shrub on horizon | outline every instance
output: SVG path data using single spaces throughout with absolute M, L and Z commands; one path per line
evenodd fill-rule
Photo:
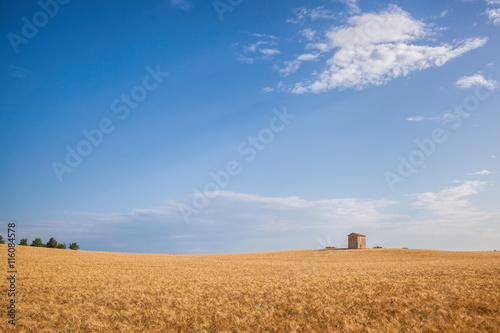
M 78 244 L 75 242 L 74 243 L 70 243 L 69 248 L 69 249 L 74 250 L 78 250 L 79 248 Z
M 42 242 L 41 238 L 35 238 L 37 239 L 33 240 L 31 245 L 29 246 L 38 247 L 45 247 L 46 245 L 42 243 Z
M 49 248 L 56 248 L 58 244 L 56 240 L 55 241 L 54 237 L 51 237 L 49 241 L 47 242 L 46 247 Z

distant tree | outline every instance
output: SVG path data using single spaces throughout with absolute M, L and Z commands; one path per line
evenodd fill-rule
M 79 249 L 79 245 L 75 242 L 74 243 L 70 243 L 69 248 L 69 249 L 73 250 L 77 250 Z
M 5 242 L 2 236 L 0 234 L 0 244 L 5 244 Z
M 377 249 L 381 249 L 383 247 L 379 246 L 374 246 L 373 248 Z
M 66 249 L 67 247 L 65 243 L 60 243 L 58 244 L 57 244 L 56 248 L 61 249 Z
M 55 237 L 51 237 L 49 241 L 47 242 L 46 247 L 51 248 L 56 248 L 57 246 L 57 241 L 53 238 Z
M 35 238 L 37 239 L 33 240 L 31 245 L 29 246 L 38 247 L 45 247 L 45 244 L 43 244 L 41 238 Z
M 26 238 L 22 238 L 20 241 L 19 245 L 23 246 L 27 246 L 28 244 L 28 239 Z

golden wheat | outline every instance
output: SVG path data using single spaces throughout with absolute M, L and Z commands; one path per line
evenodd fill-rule
M 28 332 L 290 332 L 500 332 L 500 252 L 450 252 L 419 250 L 382 249 L 356 250 L 314 250 L 224 255 L 155 255 L 93 252 L 24 247 L 17 246 L 18 268 L 17 323 L 13 331 Z M 7 303 L 7 281 L 1 284 L 0 303 L 5 310 Z M 0 327 L 2 331 L 11 331 L 5 311 Z M 0 248 L 2 261 L 7 262 L 7 248 L 4 244 Z

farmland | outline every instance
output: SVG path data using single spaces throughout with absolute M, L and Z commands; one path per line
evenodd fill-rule
M 89 252 L 17 246 L 17 322 L 14 329 L 7 322 L 6 313 L 2 317 L 0 331 L 39 332 L 137 332 L 141 331 L 204 332 L 324 332 L 329 331 L 354 332 L 500 332 L 500 252 L 453 252 L 399 249 L 337 250 L 312 250 L 223 255 L 165 255 Z M 1 284 L 0 302 L 5 310 L 8 301 L 6 281 Z M 1 261 L 7 263 L 7 246 L 0 245 Z

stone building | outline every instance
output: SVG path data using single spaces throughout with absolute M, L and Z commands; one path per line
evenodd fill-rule
M 366 247 L 366 236 L 358 233 L 352 233 L 348 235 L 348 248 L 351 249 L 365 249 Z

